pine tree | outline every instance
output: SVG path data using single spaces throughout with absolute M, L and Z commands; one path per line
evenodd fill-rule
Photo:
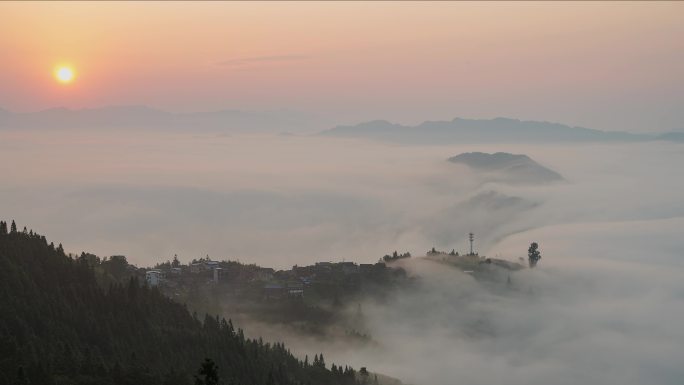
M 528 256 L 529 264 L 530 268 L 534 268 L 537 264 L 540 259 L 541 259 L 541 255 L 538 249 L 538 245 L 536 242 L 532 242 L 528 250 Z
M 17 228 L 16 224 L 14 220 L 12 220 L 10 233 L 13 234 L 17 233 Z
M 16 378 L 14 384 L 19 385 L 28 385 L 29 383 L 28 379 L 22 366 L 20 366 L 17 371 Z
M 195 385 L 218 385 L 219 382 L 218 368 L 212 359 L 206 358 L 198 372 L 198 375 L 195 375 Z

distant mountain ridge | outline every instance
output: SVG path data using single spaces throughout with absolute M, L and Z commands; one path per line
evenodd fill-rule
M 235 110 L 225 110 L 184 113 L 174 113 L 148 107 L 132 105 L 134 106 L 111 106 L 99 108 L 74 110 L 65 108 L 54 108 L 30 113 L 14 113 L 0 108 L 0 129 L 53 129 L 76 128 L 84 129 L 107 128 L 123 128 L 176 129 L 191 130 L 269 132 L 299 131 L 320 129 L 320 122 L 311 116 L 291 111 L 250 112 Z
M 672 141 L 677 142 L 684 142 L 684 132 L 670 132 L 661 135 L 661 139 L 664 140 Z
M 499 181 L 525 183 L 533 183 L 550 182 L 563 180 L 563 177 L 558 173 L 548 168 L 541 165 L 526 155 L 501 152 L 491 154 L 480 152 L 472 152 L 468 153 L 463 153 L 448 159 L 448 162 L 465 165 L 474 170 L 485 173 L 488 177 Z
M 319 117 L 299 112 L 284 110 L 254 112 L 229 109 L 199 112 L 175 113 L 139 105 L 131 105 L 81 109 L 53 108 L 34 112 L 18 113 L 0 108 L 0 129 L 111 129 L 115 128 L 150 129 L 164 129 L 188 131 L 278 133 L 289 132 L 293 133 L 318 132 L 319 136 L 361 138 L 409 144 L 441 144 L 487 142 L 628 142 L 661 140 L 684 143 L 684 132 L 675 131 L 661 134 L 642 134 L 614 131 L 604 131 L 555 123 L 504 118 L 484 119 L 470 119 L 456 118 L 450 121 L 427 121 L 415 126 L 397 124 L 384 120 L 376 120 L 353 125 L 341 125 L 320 132 L 327 124 Z
M 383 120 L 372 121 L 350 126 L 338 126 L 320 133 L 321 136 L 364 138 L 409 144 L 442 144 L 480 142 L 597 142 L 618 141 L 629 142 L 659 140 L 680 141 L 684 137 L 684 133 L 677 132 L 662 134 L 641 134 L 622 132 L 612 132 L 580 127 L 575 127 L 557 123 L 534 121 L 524 121 L 506 118 L 484 119 L 468 119 L 456 118 L 450 121 L 427 121 L 415 126 L 407 126 L 393 123 Z

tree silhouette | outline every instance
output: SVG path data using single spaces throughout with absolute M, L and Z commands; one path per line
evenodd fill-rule
M 218 368 L 214 362 L 214 361 L 206 357 L 200 368 L 197 375 L 195 375 L 195 385 L 218 385 L 219 381 Z
M 17 371 L 16 378 L 14 382 L 15 385 L 28 385 L 29 383 L 28 379 L 22 366 L 20 366 Z
M 529 264 L 530 268 L 534 268 L 537 264 L 540 259 L 541 259 L 541 255 L 538 249 L 538 245 L 536 242 L 532 242 L 528 250 L 528 256 Z

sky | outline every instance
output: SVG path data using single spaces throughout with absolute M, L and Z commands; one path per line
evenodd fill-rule
M 246 322 L 246 333 L 288 343 L 294 352 L 325 352 L 326 361 L 367 367 L 417 385 L 482 384 L 681 384 L 684 339 L 683 180 L 684 149 L 682 143 L 661 141 L 524 143 L 518 142 L 396 143 L 266 130 L 198 130 L 196 126 L 174 128 L 129 124 L 114 127 L 55 124 L 59 112 L 32 121 L 37 127 L 0 127 L 0 215 L 47 237 L 70 253 L 92 252 L 100 256 L 123 255 L 142 268 L 177 257 L 184 263 L 206 256 L 283 269 L 323 261 L 375 262 L 387 253 L 409 251 L 415 257 L 401 262 L 409 273 L 424 278 L 416 289 L 379 304 L 362 303 L 374 343 L 362 349 L 306 339 Z M 0 2 L 0 108 L 23 113 L 58 107 L 77 109 L 117 105 L 144 105 L 176 113 L 225 109 L 300 113 L 334 125 L 381 118 L 408 125 L 430 120 L 504 117 L 557 122 L 599 129 L 650 133 L 684 129 L 684 3 L 582 3 L 350 2 L 321 3 L 155 2 Z M 420 258 L 428 249 L 467 251 L 467 233 L 475 232 L 475 251 L 481 255 L 516 261 L 537 241 L 543 256 L 538 267 L 510 273 L 510 286 L 481 283 L 461 271 L 437 267 Z M 489 174 L 446 161 L 452 156 L 471 151 L 521 153 L 563 176 L 562 182 L 517 181 L 506 172 Z M 71 83 L 57 82 L 53 71 L 68 64 L 77 74 Z M 107 111 L 135 120 L 147 110 L 121 108 Z
M 465 3 L 428 2 L 256 3 L 123 3 L 1 2 L 0 7 L 0 107 L 19 113 L 57 107 L 90 108 L 111 105 L 144 105 L 172 111 L 197 111 L 232 109 L 255 111 L 291 110 L 324 117 L 332 124 L 345 124 L 374 119 L 386 119 L 404 124 L 458 117 L 477 118 L 509 117 L 530 120 L 545 120 L 600 129 L 651 132 L 684 129 L 684 3 Z M 54 67 L 63 62 L 76 70 L 76 79 L 69 85 L 58 84 L 53 76 Z

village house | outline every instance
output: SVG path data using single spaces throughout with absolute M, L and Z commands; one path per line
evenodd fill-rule
M 287 286 L 287 293 L 289 297 L 303 298 L 304 294 L 304 287 L 302 283 L 300 282 L 290 282 Z
M 218 283 L 221 278 L 223 270 L 223 269 L 219 267 L 215 267 L 214 269 L 213 267 L 213 281 L 214 283 Z
M 285 293 L 285 287 L 279 284 L 265 284 L 263 290 L 264 298 L 268 300 L 279 299 L 283 298 Z
M 252 278 L 253 280 L 260 281 L 267 281 L 272 280 L 274 276 L 275 270 L 271 268 L 259 268 L 254 274 Z
M 374 265 L 372 264 L 360 264 L 359 267 L 360 271 L 363 272 L 368 272 L 372 271 Z
M 350 274 L 357 273 L 360 267 L 353 262 L 341 262 L 337 264 L 342 270 L 342 272 L 346 274 Z
M 148 285 L 154 287 L 154 286 L 158 286 L 161 281 L 163 277 L 163 275 L 161 271 L 157 270 L 150 270 L 146 272 L 145 277 L 146 281 Z
M 332 270 L 333 264 L 330 262 L 316 262 L 315 264 L 315 268 L 317 272 L 328 272 Z
M 203 269 L 203 263 L 199 262 L 195 262 L 197 263 L 191 263 L 189 267 L 190 267 L 190 272 L 193 273 L 198 273 L 202 271 Z

